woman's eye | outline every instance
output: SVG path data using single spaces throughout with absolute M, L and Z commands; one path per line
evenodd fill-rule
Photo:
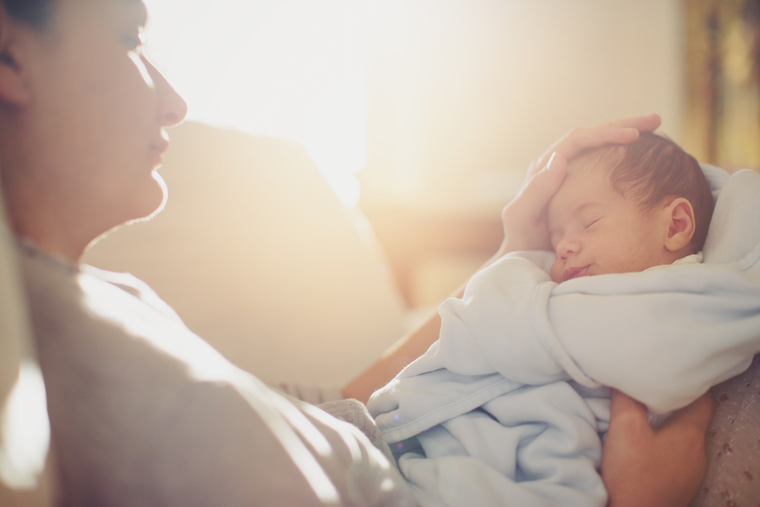
M 126 47 L 132 51 L 136 50 L 144 45 L 144 37 L 142 31 L 141 31 L 136 34 L 125 35 L 122 39 Z
M 130 36 L 126 36 L 122 38 L 125 45 L 125 46 L 131 50 L 135 50 L 140 47 L 141 43 L 141 41 L 138 37 Z

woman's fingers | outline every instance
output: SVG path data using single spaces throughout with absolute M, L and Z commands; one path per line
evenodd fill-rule
M 501 249 L 503 253 L 521 250 L 545 250 L 550 248 L 549 237 L 544 212 L 548 203 L 560 187 L 566 175 L 567 162 L 561 154 L 554 153 L 544 168 L 533 175 L 523 186 L 518 194 L 504 209 L 502 213 L 502 219 L 504 227 L 505 239 Z
M 641 132 L 652 132 L 660 126 L 661 122 L 661 118 L 656 114 L 649 114 L 649 115 L 626 118 L 610 121 L 607 125 L 611 127 L 622 128 L 634 128 Z
M 586 149 L 602 146 L 608 144 L 627 144 L 636 140 L 640 132 L 651 132 L 660 126 L 661 120 L 657 114 L 616 120 L 593 127 L 575 129 L 564 136 L 556 142 L 537 160 L 529 168 L 528 178 L 545 167 L 553 152 L 562 154 L 566 160 L 570 160 Z
M 545 217 L 546 205 L 558 189 L 565 177 L 568 161 L 586 149 L 612 144 L 620 144 L 631 143 L 637 139 L 640 131 L 651 132 L 660 125 L 660 117 L 655 114 L 617 120 L 593 127 L 573 130 L 552 145 L 548 151 L 531 164 L 522 187 L 515 198 L 504 209 L 502 214 L 505 236 L 501 247 L 497 253 L 496 258 L 508 252 L 517 250 L 550 249 L 550 243 Z
M 639 132 L 650 132 L 656 129 L 661 123 L 659 115 L 654 114 L 650 115 L 616 120 L 593 127 L 576 129 L 558 141 L 555 151 L 560 151 L 568 160 L 574 157 L 584 150 L 609 144 L 626 144 L 634 141 L 638 138 Z
M 627 127 L 614 127 L 603 126 L 597 127 L 576 129 L 561 140 L 555 150 L 561 152 L 569 159 L 571 159 L 579 154 L 585 149 L 599 147 L 608 144 L 626 144 L 634 141 L 638 139 L 639 133 L 638 129 Z
M 567 164 L 567 160 L 560 152 L 553 152 L 549 160 L 542 170 L 535 173 L 523 186 L 513 202 L 517 201 L 520 207 L 523 212 L 531 213 L 531 216 L 540 214 L 543 209 L 559 188 L 566 174 Z

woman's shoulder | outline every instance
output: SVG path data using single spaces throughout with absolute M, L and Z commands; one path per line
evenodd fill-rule
M 21 273 L 33 313 L 35 308 L 43 307 L 46 314 L 56 317 L 72 319 L 83 316 L 92 317 L 87 304 L 98 301 L 120 299 L 126 295 L 173 319 L 180 320 L 175 311 L 166 303 L 144 282 L 130 274 L 108 271 L 84 264 L 74 264 L 62 258 L 45 252 L 25 241 L 19 240 L 18 245 Z

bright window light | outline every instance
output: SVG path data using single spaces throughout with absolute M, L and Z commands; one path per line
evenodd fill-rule
M 359 186 L 354 174 L 362 169 L 366 162 L 367 113 L 366 56 L 369 5 L 367 0 L 147 0 L 151 20 L 147 29 L 148 52 L 188 103 L 190 119 L 241 130 L 248 133 L 291 138 L 300 141 L 306 148 L 323 174 L 344 203 L 353 207 L 359 200 Z
M 19 367 L 19 376 L 4 407 L 0 407 L 0 480 L 12 488 L 30 489 L 35 487 L 39 476 L 43 470 L 49 447 L 50 431 L 48 420 L 45 387 L 39 367 L 34 363 L 25 360 Z

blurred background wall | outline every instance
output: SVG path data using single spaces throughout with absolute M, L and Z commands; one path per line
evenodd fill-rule
M 569 129 L 621 117 L 656 112 L 663 117 L 662 131 L 704 161 L 735 167 L 760 164 L 757 80 L 751 57 L 753 34 L 746 24 L 745 0 L 148 0 L 152 20 L 148 29 L 149 52 L 189 102 L 191 119 L 259 134 L 292 138 L 302 143 L 345 205 L 358 208 L 368 217 L 393 266 L 401 290 L 410 306 L 434 305 L 476 269 L 495 249 L 501 238 L 499 210 L 515 194 L 529 162 Z
M 392 262 L 407 301 L 414 306 L 433 304 L 467 277 L 493 250 L 500 239 L 499 210 L 517 190 L 529 161 L 569 128 L 626 116 L 658 111 L 663 116 L 663 129 L 676 140 L 682 139 L 685 98 L 683 5 L 678 0 L 609 1 L 605 0 L 318 0 L 149 0 L 148 50 L 190 104 L 190 118 L 251 133 L 294 138 L 303 143 L 335 190 L 348 206 L 358 205 L 369 217 Z
M 415 0 L 388 3 L 370 32 L 368 52 L 368 155 L 366 168 L 358 175 L 362 183 L 361 207 L 371 220 L 395 267 L 404 293 L 413 306 L 435 305 L 442 295 L 453 290 L 494 252 L 502 237 L 498 213 L 518 189 L 530 161 L 568 130 L 621 117 L 657 112 L 663 117 L 663 131 L 678 141 L 682 140 L 685 97 L 683 10 L 681 1 L 610 1 Z

